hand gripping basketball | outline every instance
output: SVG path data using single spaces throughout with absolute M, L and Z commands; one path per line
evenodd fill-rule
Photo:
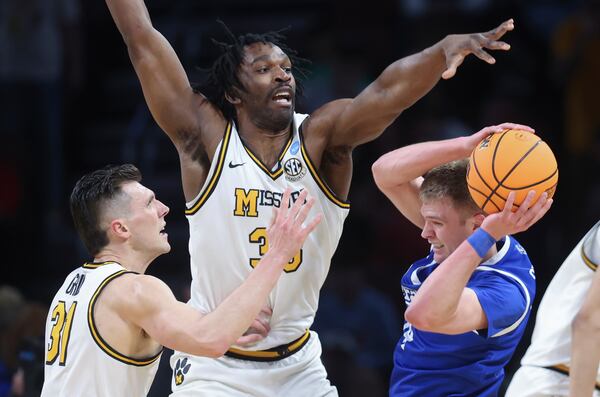
M 483 221 L 481 228 L 487 232 L 497 241 L 506 235 L 519 233 L 528 229 L 546 214 L 554 201 L 544 192 L 534 204 L 535 195 L 535 191 L 530 191 L 521 206 L 516 211 L 512 211 L 514 201 L 516 196 L 514 192 L 510 192 L 507 199 L 504 207 L 501 211 L 488 216 Z
M 505 123 L 490 130 L 485 129 L 467 138 L 470 144 L 476 140 L 483 138 L 472 151 L 467 172 L 467 183 L 471 196 L 477 205 L 485 212 L 489 214 L 501 211 L 511 190 L 515 193 L 513 212 L 524 202 L 530 189 L 536 192 L 533 202 L 545 191 L 550 199 L 555 192 L 558 180 L 558 169 L 555 157 L 549 146 L 536 135 L 532 134 L 530 129 L 525 129 L 520 125 Z M 496 132 L 492 135 L 484 136 L 489 132 Z

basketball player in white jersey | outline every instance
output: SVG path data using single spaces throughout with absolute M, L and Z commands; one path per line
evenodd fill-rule
M 597 270 L 600 259 L 600 223 L 598 221 L 576 246 L 563 263 L 549 285 L 539 306 L 531 343 L 521 362 L 521 366 L 513 377 L 506 394 L 507 397 L 539 397 L 543 396 L 600 397 L 600 304 L 600 276 Z
M 272 311 L 270 334 L 250 349 L 235 348 L 218 360 L 191 357 L 176 353 L 172 361 L 173 368 L 185 357 L 191 360 L 190 374 L 183 383 L 172 382 L 174 395 L 213 396 L 308 396 L 337 395 L 336 388 L 330 385 L 320 358 L 321 349 L 317 336 L 309 330 L 317 309 L 319 292 L 328 272 L 331 258 L 337 246 L 349 208 L 347 200 L 352 174 L 352 149 L 374 139 L 402 112 L 430 90 L 440 78 L 451 78 L 466 56 L 472 53 L 488 63 L 496 62 L 484 49 L 509 50 L 509 45 L 498 40 L 514 27 L 512 19 L 486 33 L 451 35 L 421 52 L 394 62 L 370 85 L 356 97 L 337 100 L 324 105 L 309 116 L 295 113 L 296 85 L 294 70 L 298 65 L 295 53 L 284 45 L 280 33 L 248 34 L 235 38 L 229 31 L 230 43 L 219 43 L 223 54 L 214 62 L 205 87 L 192 88 L 184 70 L 171 45 L 153 26 L 143 0 L 106 0 L 113 18 L 123 37 L 152 115 L 178 150 L 189 223 L 192 280 L 190 305 L 202 311 L 211 311 L 244 279 L 270 246 L 263 231 L 287 186 L 296 194 L 308 188 L 316 197 L 315 211 L 324 213 L 323 221 L 289 264 L 267 302 Z M 215 226 L 210 231 L 200 228 L 205 221 Z
M 270 249 L 247 279 L 210 313 L 205 315 L 186 304 L 177 301 L 168 286 L 158 279 L 144 273 L 149 264 L 157 257 L 171 250 L 165 229 L 168 207 L 156 199 L 152 191 L 140 184 L 141 174 L 133 165 L 121 165 L 95 171 L 79 179 L 71 195 L 71 210 L 77 230 L 94 259 L 70 273 L 52 301 L 46 324 L 47 350 L 45 364 L 45 378 L 42 393 L 43 397 L 82 396 L 138 397 L 146 395 L 156 372 L 163 345 L 199 356 L 219 357 L 235 342 L 252 344 L 264 336 L 256 332 L 261 328 L 265 334 L 269 326 L 253 322 L 289 259 L 299 250 L 307 236 L 320 220 L 319 216 L 303 225 L 314 201 L 311 197 L 305 204 L 306 192 L 302 193 L 292 206 L 281 205 L 266 235 L 270 238 Z M 178 368 L 177 379 L 183 382 L 190 366 L 184 359 Z M 241 336 L 252 323 L 255 333 Z M 290 199 L 290 191 L 285 191 L 282 200 L 287 204 Z

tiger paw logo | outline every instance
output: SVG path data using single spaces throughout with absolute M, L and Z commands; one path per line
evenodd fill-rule
M 174 370 L 175 385 L 177 386 L 182 384 L 185 378 L 184 375 L 189 371 L 191 364 L 192 363 L 188 363 L 188 358 L 186 357 L 187 358 L 177 360 Z

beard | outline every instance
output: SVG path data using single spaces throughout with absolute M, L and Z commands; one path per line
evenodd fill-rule
M 252 118 L 253 123 L 259 128 L 277 133 L 289 127 L 293 120 L 294 105 L 289 108 L 275 109 L 265 106 L 256 109 Z

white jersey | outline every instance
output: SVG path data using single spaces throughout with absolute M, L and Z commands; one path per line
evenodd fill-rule
M 584 236 L 561 266 L 553 278 L 546 291 L 539 306 L 531 344 L 521 362 L 522 366 L 556 367 L 568 370 L 571 354 L 571 323 L 578 312 L 589 289 L 600 259 L 600 221 Z M 597 380 L 600 380 L 600 372 Z
M 96 328 L 93 313 L 95 303 L 102 290 L 111 280 L 130 272 L 114 261 L 102 263 L 87 263 L 70 273 L 54 298 L 47 318 L 45 335 L 46 341 L 45 374 L 42 397 L 96 396 L 127 397 L 146 396 L 153 380 L 158 367 L 160 354 L 143 359 L 135 359 L 121 354 L 106 343 Z
M 190 225 L 189 249 L 191 257 L 191 305 L 202 312 L 212 312 L 235 288 L 239 287 L 269 248 L 265 229 L 270 223 L 274 208 L 279 206 L 284 191 L 289 185 L 294 200 L 304 188 L 316 199 L 308 219 L 319 213 L 323 214 L 322 221 L 308 237 L 302 249 L 287 266 L 267 302 L 274 312 L 270 321 L 271 331 L 265 339 L 253 346 L 252 350 L 262 350 L 288 343 L 303 335 L 313 322 L 318 304 L 319 291 L 328 273 L 331 260 L 341 235 L 344 221 L 349 211 L 349 204 L 337 198 L 320 177 L 307 154 L 298 128 L 307 115 L 294 114 L 293 133 L 280 155 L 278 163 L 273 169 L 269 169 L 243 144 L 233 123 L 229 123 L 215 154 L 206 182 L 197 197 L 187 204 L 186 214 Z

